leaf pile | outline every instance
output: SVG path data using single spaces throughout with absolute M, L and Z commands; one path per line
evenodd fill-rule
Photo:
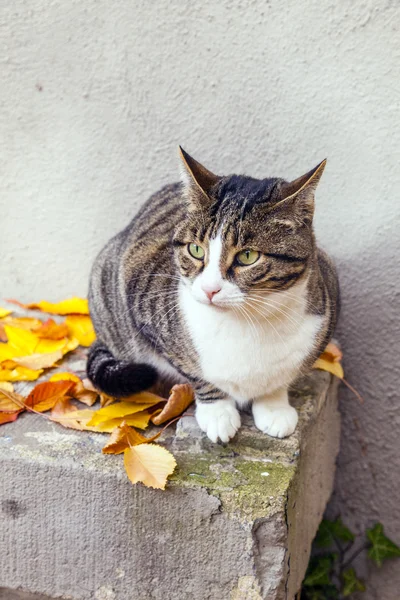
M 175 470 L 176 462 L 171 453 L 154 442 L 158 439 L 163 430 L 147 438 L 136 430 L 145 430 L 151 423 L 158 426 L 172 422 L 193 402 L 194 394 L 191 386 L 186 384 L 174 386 L 168 399 L 149 392 L 142 392 L 120 400 L 101 393 L 94 388 L 89 380 L 83 380 L 73 372 L 57 372 L 50 376 L 49 380 L 38 383 L 26 397 L 14 391 L 13 381 L 35 381 L 47 369 L 58 366 L 64 355 L 76 349 L 79 345 L 89 347 L 95 338 L 94 329 L 90 319 L 87 301 L 79 298 L 71 298 L 55 304 L 45 301 L 24 305 L 15 300 L 9 301 L 26 309 L 38 310 L 67 317 L 63 320 L 50 318 L 44 321 L 37 318 L 14 316 L 11 310 L 0 307 L 0 345 L 0 425 L 15 421 L 22 412 L 47 413 L 42 416 L 69 429 L 112 434 L 103 451 L 106 455 L 124 453 L 124 463 L 127 474 L 132 483 L 140 482 L 149 487 L 165 489 L 167 478 Z M 97 409 L 91 408 L 98 400 L 101 406 Z M 80 409 L 79 402 L 87 406 Z

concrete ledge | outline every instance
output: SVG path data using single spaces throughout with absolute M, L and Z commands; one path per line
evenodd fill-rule
M 66 430 L 36 415 L 24 414 L 14 423 L 2 426 L 0 433 L 0 465 L 2 476 L 0 495 L 0 551 L 2 558 L 0 586 L 8 589 L 12 600 L 11 590 L 19 589 L 53 598 L 70 598 L 74 600 L 292 600 L 299 588 L 308 562 L 310 547 L 332 489 L 335 460 L 339 444 L 339 417 L 337 409 L 337 383 L 326 373 L 314 372 L 298 384 L 292 395 L 292 402 L 300 412 L 300 425 L 295 434 L 286 440 L 272 439 L 255 430 L 249 417 L 245 416 L 243 429 L 229 445 L 214 445 L 202 435 L 192 417 L 181 419 L 175 432 L 169 429 L 162 443 L 173 451 L 179 467 L 165 492 L 130 485 L 125 475 L 121 457 L 101 455 L 104 435 Z M 82 364 L 73 364 L 74 369 L 82 368 Z

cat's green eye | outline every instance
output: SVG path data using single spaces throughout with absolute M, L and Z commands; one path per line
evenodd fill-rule
M 243 266 L 246 266 L 254 264 L 259 258 L 261 254 L 257 251 L 247 249 L 238 253 L 236 257 L 239 264 Z
M 188 243 L 188 250 L 192 257 L 193 257 L 199 260 L 203 260 L 205 254 L 204 249 L 200 246 L 194 243 L 190 243 L 189 245 Z

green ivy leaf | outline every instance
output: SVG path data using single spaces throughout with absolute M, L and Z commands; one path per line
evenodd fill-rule
M 350 596 L 352 594 L 356 592 L 363 592 L 366 588 L 364 582 L 357 577 L 355 570 L 352 567 L 345 570 L 342 575 L 343 577 L 343 584 L 342 593 L 344 597 Z
M 377 523 L 373 528 L 366 530 L 367 537 L 371 544 L 371 546 L 368 550 L 368 555 L 375 563 L 378 567 L 382 567 L 382 561 L 389 558 L 400 556 L 400 548 L 392 541 L 384 535 L 383 525 L 381 523 Z
M 334 542 L 335 538 L 345 542 L 353 542 L 355 538 L 353 534 L 343 523 L 340 517 L 334 521 L 330 521 L 326 519 L 323 519 L 318 530 L 315 540 L 316 545 L 322 548 L 330 547 Z
M 332 557 L 324 555 L 315 557 L 309 567 L 306 577 L 303 582 L 303 585 L 310 587 L 328 585 L 332 582 L 330 577 L 332 568 Z
M 339 593 L 337 589 L 333 584 L 328 586 L 307 588 L 306 595 L 306 600 L 339 600 Z

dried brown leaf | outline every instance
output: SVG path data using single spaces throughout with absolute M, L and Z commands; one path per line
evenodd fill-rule
M 194 400 L 194 392 L 192 387 L 188 384 L 177 384 L 172 388 L 170 396 L 162 412 L 152 417 L 152 421 L 155 425 L 159 425 L 183 413 Z

